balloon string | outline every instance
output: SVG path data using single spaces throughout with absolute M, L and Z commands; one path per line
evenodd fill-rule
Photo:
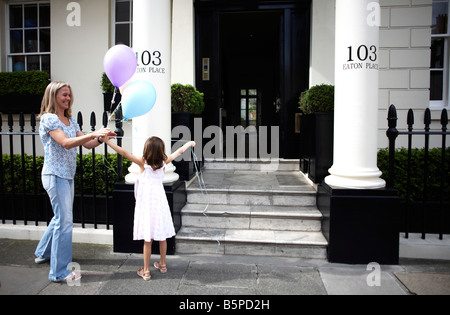
M 206 206 L 203 212 L 203 214 L 206 218 L 210 218 L 207 214 L 208 208 L 210 204 L 209 201 L 210 201 L 208 193 L 201 170 L 199 170 L 198 162 L 199 162 L 197 157 L 194 151 L 194 148 L 191 148 L 192 155 L 195 168 L 196 176 L 198 180 L 199 186 L 202 194 L 205 200 Z M 216 254 L 218 254 L 221 244 L 219 238 L 220 240 L 220 232 L 217 232 L 216 237 L 217 246 L 216 250 Z

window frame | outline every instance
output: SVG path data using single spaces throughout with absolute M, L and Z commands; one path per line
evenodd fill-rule
M 129 46 L 133 48 L 133 0 L 111 0 L 111 5 L 112 23 L 111 42 L 115 45 L 119 43 L 116 40 L 116 29 L 117 25 L 124 25 L 129 24 L 130 26 L 129 31 L 130 41 Z M 123 21 L 117 22 L 116 19 L 117 1 L 123 1 L 121 2 L 129 1 L 130 3 L 130 16 L 128 21 Z
M 450 64 L 449 57 L 450 29 L 450 20 L 448 19 L 450 15 L 450 0 L 433 0 L 432 3 L 433 6 L 439 3 L 447 3 L 447 32 L 444 34 L 431 34 L 431 41 L 430 46 L 434 39 L 442 38 L 444 41 L 444 48 L 443 63 L 444 63 L 442 68 L 432 68 L 431 61 L 430 62 L 430 110 L 438 110 L 447 109 L 449 106 L 450 94 L 449 96 L 450 86 Z M 432 72 L 439 72 L 441 71 L 443 72 L 442 93 L 442 100 L 431 100 L 431 76 Z M 436 22 L 433 19 L 432 23 Z
M 44 5 L 48 5 L 51 11 L 51 5 L 50 1 L 23 1 L 21 2 L 12 2 L 6 3 L 5 14 L 5 26 L 6 34 L 5 38 L 6 50 L 6 70 L 9 72 L 14 72 L 13 57 L 22 56 L 25 58 L 24 71 L 32 71 L 37 69 L 28 70 L 28 64 L 27 59 L 30 57 L 39 57 L 39 71 L 46 71 L 43 67 L 42 57 L 47 55 L 49 59 L 48 68 L 49 75 L 51 71 L 51 13 L 49 16 L 49 26 L 40 26 L 40 6 Z M 18 28 L 11 28 L 10 23 L 10 6 L 22 5 L 22 27 Z M 37 23 L 36 27 L 26 28 L 25 25 L 25 5 L 36 5 L 37 9 Z M 25 33 L 27 29 L 37 30 L 37 51 L 33 52 L 26 52 L 25 37 Z M 22 30 L 22 52 L 18 53 L 11 53 L 11 31 L 15 30 Z M 41 43 L 40 36 L 41 30 L 49 30 L 50 47 L 48 52 L 41 52 Z

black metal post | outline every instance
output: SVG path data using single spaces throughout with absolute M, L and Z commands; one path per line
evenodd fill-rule
M 407 182 L 406 203 L 405 226 L 405 238 L 409 238 L 410 219 L 411 205 L 410 194 L 411 196 L 411 168 L 412 146 L 412 136 L 414 121 L 414 113 L 411 108 L 408 112 L 407 120 L 408 128 L 408 149 L 407 172 Z
M 109 199 L 109 188 L 108 173 L 109 169 L 108 156 L 108 147 L 105 143 L 104 146 L 104 157 L 105 177 L 105 201 L 106 221 L 106 227 L 108 231 L 109 229 L 109 209 L 108 205 Z M 108 116 L 107 112 L 103 112 L 103 127 L 106 128 L 108 124 Z
M 115 122 L 116 128 L 115 132 L 117 135 L 117 145 L 121 147 L 122 147 L 122 137 L 124 136 L 124 132 L 122 128 L 123 126 L 123 118 L 122 109 L 123 108 L 119 107 L 116 112 L 115 115 Z M 123 173 L 122 167 L 122 163 L 123 159 L 121 155 L 117 154 L 118 172 L 118 182 L 122 181 Z
M 79 146 L 79 172 L 80 184 L 81 204 L 81 218 L 82 228 L 85 228 L 85 217 L 84 198 L 83 175 L 84 174 L 83 161 L 83 151 L 82 146 Z M 83 117 L 81 112 L 78 112 L 77 121 L 77 122 L 82 132 L 83 122 Z
M 32 113 L 30 117 L 31 132 L 32 132 L 31 136 L 32 144 L 32 152 L 33 174 L 33 201 L 34 212 L 35 222 L 35 226 L 38 226 L 37 202 L 38 196 L 37 170 L 36 161 L 36 141 L 35 137 L 36 129 L 36 117 L 34 113 Z
M 431 118 L 431 112 L 429 108 L 425 110 L 424 122 L 425 126 L 425 144 L 424 167 L 424 184 L 423 191 L 422 214 L 422 239 L 426 240 L 426 207 L 428 196 L 428 184 L 429 162 L 429 140 L 430 136 L 429 134 L 430 130 Z
M 10 173 L 11 177 L 12 201 L 11 206 L 12 210 L 12 214 L 13 224 L 16 225 L 15 206 L 15 187 L 14 166 L 14 153 L 13 146 L 13 130 L 14 124 L 13 117 L 12 113 L 9 113 L 8 117 L 8 121 L 9 131 L 11 134 L 9 135 L 10 143 L 10 166 L 11 164 Z
M 96 156 L 94 147 L 92 150 L 92 179 L 93 207 L 93 213 L 94 229 L 97 229 L 96 210 L 96 172 L 95 168 L 96 164 L 95 158 Z M 90 119 L 91 131 L 93 132 L 95 131 L 96 121 L 96 117 L 94 112 L 92 112 L 91 115 Z
M 398 138 L 397 121 L 398 120 L 395 105 L 391 105 L 389 109 L 388 116 L 388 124 L 389 128 L 387 131 L 387 136 L 389 139 L 389 175 L 387 183 L 387 188 L 394 188 L 394 179 L 395 157 L 395 143 L 397 136 Z
M 441 166 L 442 169 L 441 172 L 440 197 L 440 228 L 439 239 L 443 241 L 444 226 L 443 221 L 444 223 L 444 189 L 446 181 L 447 172 L 445 167 L 446 165 L 445 161 L 446 157 L 446 136 L 448 121 L 448 114 L 446 109 L 443 109 L 441 114 L 442 136 L 442 143 Z

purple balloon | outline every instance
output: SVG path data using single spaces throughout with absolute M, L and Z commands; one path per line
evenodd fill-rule
M 104 70 L 109 79 L 114 86 L 118 88 L 125 84 L 136 72 L 137 64 L 136 56 L 134 52 L 130 47 L 123 45 L 116 45 L 109 50 L 105 56 L 104 61 Z

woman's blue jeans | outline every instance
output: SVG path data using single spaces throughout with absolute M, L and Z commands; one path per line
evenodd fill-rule
M 72 241 L 73 219 L 74 183 L 74 181 L 65 179 L 52 175 L 43 175 L 42 180 L 43 186 L 49 196 L 53 210 L 54 215 L 36 250 L 35 255 L 40 258 L 50 259 L 50 268 L 49 279 L 56 282 L 64 280 L 72 271 L 67 269 L 72 260 Z

